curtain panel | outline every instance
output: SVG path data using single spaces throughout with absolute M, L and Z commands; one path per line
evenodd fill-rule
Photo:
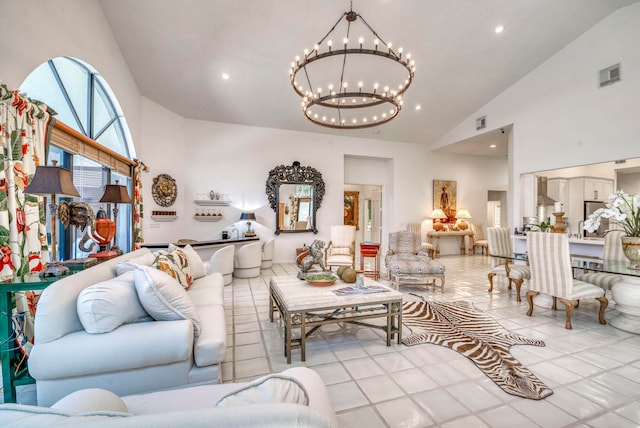
M 43 198 L 33 195 L 26 195 L 23 191 L 34 175 L 37 165 L 46 165 L 45 150 L 48 129 L 51 118 L 46 105 L 40 102 L 31 100 L 14 90 L 10 90 L 4 85 L 0 85 L 0 136 L 3 150 L 0 156 L 4 165 L 0 173 L 0 279 L 6 279 L 41 270 L 44 264 L 49 261 L 48 244 L 46 234 L 46 214 Z

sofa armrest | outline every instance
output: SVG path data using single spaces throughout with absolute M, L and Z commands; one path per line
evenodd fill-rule
M 190 320 L 178 320 L 174 321 L 154 321 L 123 325 L 108 333 L 100 334 L 90 334 L 83 330 L 66 335 L 54 341 L 34 345 L 29 358 L 29 372 L 36 380 L 55 379 L 101 373 L 105 373 L 185 361 L 193 358 L 193 326 Z

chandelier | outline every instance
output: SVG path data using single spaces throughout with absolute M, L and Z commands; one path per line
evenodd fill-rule
M 392 49 L 392 43 L 384 41 L 359 13 L 354 12 L 351 6 L 350 12 L 345 12 L 323 38 L 311 49 L 305 49 L 302 57 L 296 56 L 290 67 L 290 81 L 295 91 L 302 99 L 302 108 L 306 117 L 315 124 L 336 129 L 357 129 L 377 126 L 390 121 L 396 117 L 402 108 L 402 97 L 411 84 L 414 76 L 415 65 L 410 53 L 403 56 L 403 48 L 399 47 L 396 51 Z M 349 38 L 354 32 L 367 30 L 371 33 L 371 38 L 367 40 L 361 33 L 354 38 Z M 341 40 L 337 29 L 342 22 L 346 22 L 346 29 Z M 335 44 L 331 37 L 337 37 Z

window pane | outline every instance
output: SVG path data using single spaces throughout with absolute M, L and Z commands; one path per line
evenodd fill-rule
M 48 63 L 43 63 L 29 75 L 20 88 L 20 91 L 26 93 L 29 98 L 38 100 L 44 102 L 57 112 L 56 119 L 68 124 L 77 130 L 78 127 L 75 124 L 75 120 L 57 82 L 54 77 L 50 67 Z
M 96 134 L 102 130 L 116 115 L 107 95 L 104 92 L 100 84 L 96 81 L 94 85 L 93 103 L 94 115 L 93 122 L 94 120 L 93 130 L 94 134 L 93 138 L 95 138 Z
M 77 126 L 72 126 L 76 121 L 68 122 L 64 122 L 85 134 L 88 129 L 87 123 L 88 115 L 88 103 L 89 73 L 86 69 L 75 62 L 63 57 L 59 57 L 52 60 L 74 108 L 78 114 L 80 122 L 84 130 L 80 130 Z
M 116 121 L 111 124 L 96 140 L 98 142 L 102 145 L 116 152 L 128 157 L 128 151 L 124 143 L 124 140 L 120 126 L 120 123 Z

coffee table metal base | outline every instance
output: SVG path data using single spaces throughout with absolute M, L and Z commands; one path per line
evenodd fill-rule
M 401 344 L 402 312 L 402 297 L 393 292 L 375 293 L 379 295 L 390 295 L 378 302 L 367 302 L 365 296 L 371 297 L 371 294 L 353 295 L 347 299 L 343 296 L 336 296 L 330 304 L 320 307 L 311 304 L 309 308 L 298 308 L 294 310 L 290 310 L 280 289 L 273 283 L 278 278 L 272 278 L 270 285 L 270 320 L 273 321 L 275 312 L 279 312 L 284 324 L 284 354 L 287 358 L 287 363 L 291 363 L 292 350 L 301 349 L 301 361 L 306 361 L 306 339 L 323 325 L 335 323 L 350 323 L 380 329 L 386 332 L 386 343 L 388 347 L 397 334 L 397 343 Z M 365 321 L 375 318 L 384 318 L 386 323 L 375 324 Z M 299 334 L 294 337 L 294 330 L 299 330 Z M 358 301 L 357 296 L 363 296 L 362 301 Z M 306 287 L 304 283 L 300 282 L 300 287 Z

